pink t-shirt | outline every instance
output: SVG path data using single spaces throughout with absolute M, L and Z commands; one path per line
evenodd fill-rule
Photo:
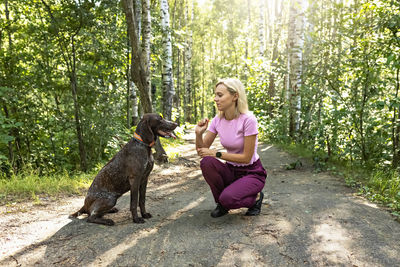
M 239 154 L 243 153 L 244 145 L 244 137 L 252 135 L 258 135 L 257 120 L 253 114 L 240 114 L 239 117 L 232 120 L 227 120 L 224 118 L 222 118 L 218 115 L 214 117 L 210 124 L 209 131 L 219 135 L 220 141 L 222 145 L 227 151 L 228 153 L 232 153 Z M 228 162 L 231 164 L 237 166 L 242 166 L 249 165 L 253 163 L 259 159 L 259 155 L 257 153 L 258 140 L 258 136 L 256 136 L 256 140 L 254 153 L 252 158 L 249 164 L 244 164 L 233 162 Z

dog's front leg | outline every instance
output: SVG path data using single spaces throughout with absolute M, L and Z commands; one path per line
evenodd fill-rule
M 151 214 L 146 212 L 145 205 L 146 192 L 148 179 L 148 176 L 145 176 L 140 186 L 139 195 L 139 205 L 142 217 L 146 219 L 151 218 L 152 216 Z
M 130 210 L 132 214 L 132 218 L 134 223 L 143 223 L 145 222 L 143 218 L 139 217 L 137 212 L 138 200 L 139 191 L 140 181 L 140 177 L 130 177 L 129 181 L 131 186 L 130 191 L 131 198 L 130 205 Z

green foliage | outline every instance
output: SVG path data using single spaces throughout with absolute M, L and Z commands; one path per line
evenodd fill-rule
M 374 172 L 366 181 L 365 185 L 360 188 L 360 192 L 364 195 L 371 200 L 387 205 L 389 207 L 396 213 L 400 212 L 400 177 L 398 171 L 388 170 L 384 171 L 380 170 Z
M 125 23 L 121 14 L 121 8 L 112 1 L 102 1 L 96 5 L 89 1 L 76 2 L 72 1 L 60 2 L 46 1 L 49 8 L 37 1 L 24 1 L 23 3 L 9 2 L 10 27 L 5 29 L 4 36 L 10 36 L 9 42 L 3 42 L 0 56 L 4 64 L 0 64 L 0 80 L 0 102 L 2 106 L 0 113 L 0 168 L 8 175 L 19 172 L 27 168 L 37 169 L 42 173 L 51 173 L 66 169 L 72 171 L 79 169 L 80 160 L 73 100 L 71 94 L 72 44 L 76 53 L 77 97 L 80 110 L 81 126 L 89 167 L 94 167 L 97 162 L 108 159 L 112 150 L 114 138 L 125 131 L 126 119 L 125 114 L 126 84 L 124 70 L 127 64 L 125 50 L 127 44 Z M 2 14 L 1 20 L 6 21 Z

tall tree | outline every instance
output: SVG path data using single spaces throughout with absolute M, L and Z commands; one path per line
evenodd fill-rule
M 139 43 L 139 38 L 137 34 L 137 23 L 132 0 L 122 0 L 122 4 L 125 14 L 131 46 L 132 46 L 132 62 L 135 62 L 131 66 L 131 77 L 137 87 L 139 91 L 140 99 L 142 108 L 145 113 L 151 113 L 152 109 L 151 100 L 149 92 L 148 76 L 150 75 L 145 65 L 145 60 L 143 57 L 142 49 Z
M 172 56 L 172 45 L 170 24 L 169 7 L 167 0 L 160 0 L 161 16 L 161 25 L 163 37 L 163 51 L 162 58 L 163 64 L 162 77 L 163 99 L 163 113 L 165 117 L 169 120 L 171 120 L 172 114 L 173 96 L 174 98 L 175 93 L 173 81 Z
M 192 24 L 191 17 L 189 17 L 189 4 L 186 2 L 185 11 L 186 35 L 186 39 L 184 55 L 184 77 L 185 86 L 184 91 L 185 89 L 184 98 L 184 109 L 185 107 L 184 120 L 189 123 L 193 118 L 192 117 L 193 110 L 192 109 L 192 49 L 193 39 Z
M 150 0 L 142 0 L 142 27 L 138 29 L 138 33 L 141 29 L 142 48 L 142 52 L 144 61 L 144 67 L 148 75 L 146 78 L 146 84 L 147 88 L 152 104 L 153 111 L 155 107 L 152 95 L 151 74 L 151 58 L 150 60 L 151 52 L 151 13 Z
M 302 0 L 292 0 L 290 6 L 288 40 L 288 54 L 289 90 L 288 94 L 289 100 L 289 133 L 293 138 L 300 127 L 301 99 L 300 91 L 302 84 L 302 60 L 304 40 L 304 34 L 303 30 L 304 20 L 304 13 Z
M 264 56 L 265 48 L 265 44 L 264 46 L 265 40 L 264 34 L 265 32 L 264 15 L 265 9 L 264 4 L 264 0 L 259 0 L 259 18 L 258 22 L 259 32 L 258 36 L 259 38 L 259 54 L 260 56 Z

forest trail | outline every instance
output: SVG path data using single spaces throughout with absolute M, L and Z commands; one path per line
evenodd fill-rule
M 147 196 L 147 210 L 154 216 L 143 224 L 133 224 L 129 210 L 129 192 L 116 203 L 121 212 L 105 216 L 114 219 L 117 225 L 110 227 L 86 223 L 83 216 L 76 220 L 68 220 L 68 215 L 81 207 L 84 197 L 73 197 L 53 201 L 44 199 L 39 207 L 26 203 L 22 206 L 0 207 L 0 266 L 211 266 L 400 266 L 400 224 L 386 211 L 357 196 L 341 179 L 325 173 L 314 174 L 310 165 L 303 162 L 303 167 L 295 170 L 286 170 L 285 165 L 298 160 L 268 144 L 260 144 L 259 149 L 260 157 L 269 174 L 264 190 L 265 196 L 261 215 L 256 217 L 244 217 L 245 209 L 231 211 L 228 215 L 215 219 L 210 217 L 210 211 L 215 208 L 210 191 L 199 170 L 199 159 L 194 150 L 194 137 L 192 130 L 185 137 L 185 144 L 179 148 L 181 157 L 175 162 L 155 167 L 150 179 Z

